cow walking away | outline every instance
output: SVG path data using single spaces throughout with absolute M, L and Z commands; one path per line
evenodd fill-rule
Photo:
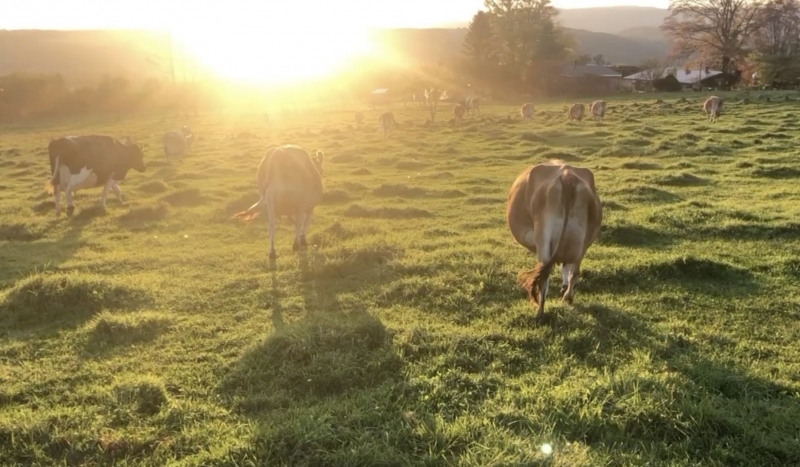
M 460 123 L 462 121 L 465 114 L 466 110 L 464 106 L 460 104 L 456 104 L 453 110 L 454 115 L 456 123 Z
M 271 148 L 262 159 L 257 170 L 256 183 L 260 199 L 248 209 L 233 216 L 236 218 L 247 221 L 257 218 L 262 206 L 266 205 L 268 212 L 268 219 L 270 243 L 269 259 L 276 259 L 274 242 L 277 218 L 281 216 L 293 216 L 295 228 L 294 251 L 307 248 L 306 235 L 314 209 L 322 199 L 323 193 L 322 167 L 325 153 L 317 151 L 313 159 L 306 150 L 296 145 L 290 144 Z
M 392 111 L 387 111 L 382 114 L 379 118 L 379 122 L 382 130 L 384 134 L 384 138 L 386 138 L 389 131 L 393 129 L 395 125 L 395 120 Z
M 162 144 L 169 163 L 176 159 L 181 162 L 185 154 L 192 145 L 196 137 L 195 135 L 188 126 L 184 125 L 180 130 L 169 131 L 163 134 L 162 139 Z
M 585 112 L 585 105 L 582 103 L 577 103 L 572 105 L 569 109 L 568 114 L 568 118 L 571 122 L 571 120 L 577 120 L 580 122 L 584 116 Z
M 722 108 L 722 100 L 716 96 L 712 96 L 705 100 L 703 105 L 703 109 L 707 116 L 710 122 L 717 122 L 719 116 L 720 116 Z
M 74 211 L 73 195 L 78 190 L 102 186 L 101 204 L 104 209 L 109 188 L 114 191 L 119 201 L 124 204 L 118 182 L 123 181 L 131 168 L 143 173 L 146 169 L 141 147 L 128 138 L 124 143 L 110 136 L 98 135 L 88 135 L 86 136 L 68 136 L 52 140 L 48 146 L 51 175 L 47 190 L 54 198 L 56 216 L 60 216 L 60 195 L 63 190 L 67 202 L 66 215 L 71 216 Z
M 551 161 L 526 168 L 512 184 L 507 203 L 506 216 L 508 225 L 514 240 L 537 256 L 538 262 L 534 268 L 519 275 L 518 284 L 527 290 L 529 299 L 538 305 L 536 320 L 543 318 L 550 272 L 555 264 L 561 264 L 562 282 L 560 294 L 566 303 L 572 302 L 582 260 L 587 250 L 597 237 L 601 228 L 603 212 L 601 203 L 596 191 L 593 174 L 589 169 L 570 166 L 560 161 Z
M 603 100 L 598 100 L 591 103 L 590 110 L 592 116 L 596 121 L 600 121 L 604 120 L 604 116 L 606 109 L 606 102 Z
M 526 103 L 521 107 L 520 112 L 522 118 L 528 119 L 532 119 L 534 112 L 534 105 L 531 103 Z
M 474 114 L 475 112 L 480 113 L 480 98 L 476 97 L 470 97 L 465 100 L 465 105 L 464 105 L 466 109 L 470 114 Z

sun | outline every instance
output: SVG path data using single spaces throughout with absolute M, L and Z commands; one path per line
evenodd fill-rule
M 250 21 L 244 18 L 229 22 L 218 21 L 205 24 L 226 24 L 211 30 L 188 26 L 173 28 L 174 41 L 184 44 L 187 54 L 195 57 L 199 66 L 212 70 L 216 74 L 231 81 L 255 85 L 276 85 L 308 80 L 326 76 L 340 70 L 350 59 L 373 53 L 373 47 L 368 28 L 342 27 L 340 22 L 309 18 L 296 18 L 288 13 L 267 22 Z

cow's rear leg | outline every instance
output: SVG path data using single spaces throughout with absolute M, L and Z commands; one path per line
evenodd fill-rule
M 60 217 L 60 205 L 61 193 L 61 189 L 59 185 L 55 185 L 54 188 L 53 194 L 54 196 L 55 214 L 57 218 Z
M 277 257 L 275 250 L 274 242 L 276 226 L 276 217 L 275 212 L 274 205 L 268 205 L 268 223 L 269 227 L 270 247 L 269 258 L 273 260 Z
M 537 312 L 535 316 L 535 320 L 542 320 L 545 316 L 544 312 L 545 306 L 545 302 L 548 289 L 549 281 L 549 277 L 543 277 L 541 280 L 539 289 L 538 306 Z
M 69 218 L 73 214 L 75 209 L 73 199 L 73 192 L 70 187 L 65 190 L 65 196 L 67 204 L 66 210 L 66 214 Z
M 122 197 L 121 189 L 118 184 L 119 183 L 115 182 L 112 187 L 112 189 L 114 192 L 119 202 L 123 205 L 127 204 L 126 203 Z
M 302 231 L 305 220 L 307 216 L 303 213 L 298 213 L 294 216 L 295 232 L 295 237 L 293 245 L 293 251 L 301 250 L 304 246 L 305 241 L 303 235 L 303 231 Z
M 573 264 L 562 265 L 562 286 L 560 294 L 565 303 L 572 304 L 574 296 L 574 288 L 579 276 L 580 263 L 573 263 Z
M 311 210 L 305 213 L 305 217 L 300 235 L 300 241 L 303 248 L 307 247 L 306 233 L 310 225 L 312 214 Z

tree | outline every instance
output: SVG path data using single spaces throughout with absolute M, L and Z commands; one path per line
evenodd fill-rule
M 670 12 L 661 28 L 672 41 L 674 56 L 686 59 L 699 59 L 719 63 L 722 71 L 733 72 L 733 63 L 746 55 L 747 42 L 752 34 L 759 28 L 758 13 L 765 0 L 671 0 L 669 8 Z
M 484 11 L 478 11 L 473 17 L 468 29 L 462 49 L 474 62 L 484 64 L 497 63 L 498 50 L 496 37 L 493 28 L 490 14 Z
M 543 41 L 551 45 L 557 42 L 553 36 L 559 30 L 553 23 L 558 11 L 550 4 L 550 0 L 485 0 L 485 5 L 492 17 L 495 34 L 497 38 L 502 61 L 516 67 L 521 70 L 529 64 L 537 52 L 537 46 L 542 49 Z
M 666 68 L 664 65 L 664 63 L 656 59 L 647 59 L 640 65 L 643 69 L 643 74 L 645 79 L 648 83 L 647 84 L 648 89 L 652 88 L 652 84 L 654 80 L 662 78 L 662 74 L 663 75 Z
M 597 65 L 606 65 L 606 62 L 603 55 L 601 54 L 597 54 L 592 58 L 592 62 Z
M 761 81 L 766 83 L 781 84 L 791 84 L 796 83 L 800 74 L 800 2 L 796 0 L 769 0 L 759 12 L 758 20 L 761 27 L 755 33 L 753 39 L 754 52 L 753 59 Z

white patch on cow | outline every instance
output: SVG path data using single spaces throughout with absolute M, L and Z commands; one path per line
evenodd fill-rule
M 75 191 L 92 187 L 96 185 L 97 177 L 93 171 L 87 167 L 83 167 L 78 174 L 70 174 L 68 186 L 70 190 Z

